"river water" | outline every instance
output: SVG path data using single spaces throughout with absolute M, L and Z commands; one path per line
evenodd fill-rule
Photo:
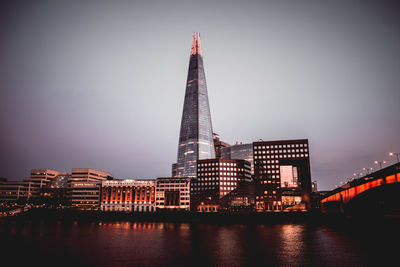
M 378 223 L 366 220 L 346 221 L 291 223 L 260 225 L 227 225 L 192 223 L 160 223 L 119 221 L 121 222 L 82 222 L 72 221 L 68 222 L 37 220 L 8 220 L 0 221 L 1 252 L 3 261 L 9 257 L 16 267 L 24 264 L 45 266 L 49 265 L 56 266 L 399 266 L 398 259 L 400 252 L 399 221 L 382 221 Z

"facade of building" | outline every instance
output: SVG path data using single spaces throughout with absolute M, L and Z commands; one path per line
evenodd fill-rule
M 50 196 L 49 188 L 53 185 L 63 177 L 65 178 L 64 181 L 66 181 L 68 176 L 67 172 L 62 172 L 49 169 L 32 169 L 29 178 L 26 178 L 21 181 L 6 181 L 0 182 L 0 201 L 8 201 L 6 202 L 21 200 L 35 200 L 36 202 L 40 199 L 45 196 Z
M 58 175 L 67 175 L 67 173 L 49 169 L 32 169 L 30 174 L 30 178 L 25 178 L 24 181 L 30 183 L 31 183 L 31 196 L 29 197 L 35 198 L 39 198 L 41 195 L 42 189 L 45 188 L 49 187 L 51 183 L 55 180 Z
M 240 183 L 238 188 L 234 190 L 225 196 L 220 200 L 220 205 L 222 209 L 232 211 L 253 211 L 255 206 L 255 192 L 254 181 L 250 182 L 244 182 Z
M 167 177 L 165 178 L 157 178 L 156 181 L 155 195 L 156 201 L 156 210 L 170 209 L 171 210 L 190 210 L 190 178 L 184 177 Z
M 123 180 L 102 181 L 101 206 L 101 210 L 104 211 L 146 212 L 151 212 L 155 211 L 155 180 L 142 180 L 127 179 Z
M 221 150 L 221 158 L 230 159 L 241 159 L 250 162 L 251 166 L 251 175 L 254 175 L 254 169 L 253 148 L 253 144 L 251 143 L 245 144 L 239 143 L 237 142 L 236 144 L 228 147 L 222 147 Z
M 215 152 L 213 140 L 213 134 L 205 74 L 204 71 L 200 34 L 195 33 L 193 38 L 186 88 L 181 124 L 177 159 L 177 163 L 172 166 L 172 173 L 177 177 L 196 177 L 197 165 L 197 160 L 215 158 Z
M 213 137 L 215 150 L 215 158 L 221 158 L 221 149 L 224 148 L 231 146 L 228 143 L 221 141 L 219 135 L 215 133 L 213 133 Z
M 244 160 L 226 159 L 219 158 L 221 159 L 215 159 L 199 160 L 198 163 L 197 178 L 191 180 L 191 202 L 193 210 L 198 210 L 197 206 L 202 205 L 206 202 L 209 202 L 213 205 L 225 196 L 239 187 L 240 183 L 245 182 L 251 182 L 250 163 Z
M 73 168 L 72 171 L 71 176 L 68 180 L 68 187 L 67 194 L 70 204 L 73 208 L 82 209 L 87 209 L 98 210 L 100 207 L 100 193 L 102 181 L 110 180 L 113 177 L 109 173 L 88 168 Z
M 33 183 L 21 181 L 0 181 L 0 202 L 15 202 L 19 199 L 29 199 L 32 195 Z
M 63 173 L 58 175 L 45 187 L 41 188 L 40 195 L 40 202 L 47 205 L 52 206 L 60 207 L 61 206 L 63 207 L 68 206 L 68 181 L 72 175 Z
M 302 139 L 300 140 L 268 141 L 253 142 L 254 162 L 254 173 L 256 209 L 261 211 L 266 210 L 277 211 L 287 209 L 293 209 L 293 206 L 301 210 L 310 209 L 311 203 L 311 180 L 308 139 Z
M 74 208 L 84 210 L 98 210 L 100 206 L 100 196 L 101 184 L 97 182 L 90 181 L 88 182 L 74 182 L 69 185 L 67 193 L 71 208 Z
M 112 177 L 110 173 L 105 172 L 92 169 L 88 168 L 73 168 L 71 173 L 71 177 L 70 177 L 68 182 L 99 182 L 101 183 L 102 181 L 112 179 Z

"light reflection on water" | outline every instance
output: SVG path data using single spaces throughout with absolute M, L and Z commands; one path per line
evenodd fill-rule
M 304 253 L 304 236 L 303 236 L 305 229 L 304 225 L 295 225 L 290 224 L 286 225 L 282 225 L 280 231 L 280 241 L 281 243 L 279 247 L 286 249 L 279 251 L 278 256 L 281 265 L 286 266 L 292 266 L 297 265 L 302 262 L 302 258 Z
M 367 236 L 363 235 L 364 229 L 340 227 L 323 225 L 302 224 L 242 225 L 193 224 L 137 222 L 96 222 L 85 223 L 76 221 L 71 223 L 38 221 L 28 221 L 21 223 L 0 224 L 0 237 L 10 245 L 5 252 L 27 251 L 29 260 L 35 262 L 49 261 L 63 259 L 64 265 L 79 264 L 105 266 L 145 265 L 150 266 L 185 266 L 189 265 L 206 266 L 252 266 L 256 265 L 273 266 L 317 266 L 350 265 L 355 266 L 374 265 L 393 255 L 387 239 L 398 238 L 398 231 L 393 232 L 392 229 L 379 228 L 381 232 Z M 380 244 L 380 249 L 376 250 L 375 241 Z

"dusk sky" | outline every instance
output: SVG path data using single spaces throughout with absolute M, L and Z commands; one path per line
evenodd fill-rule
M 385 160 L 392 164 L 396 159 L 387 155 L 391 151 L 400 152 L 400 5 L 393 1 L 196 1 L 2 1 L 0 5 L 0 161 L 0 177 L 18 180 L 28 177 L 31 168 L 47 168 L 70 172 L 72 168 L 92 168 L 109 172 L 116 178 L 151 178 L 171 176 L 171 163 L 176 162 L 179 133 L 193 31 L 201 33 L 204 62 L 214 132 L 218 133 L 223 141 L 233 144 L 237 141 L 245 143 L 260 140 L 309 139 L 312 180 L 317 181 L 319 190 L 329 190 L 365 167 L 377 167 L 373 160 Z

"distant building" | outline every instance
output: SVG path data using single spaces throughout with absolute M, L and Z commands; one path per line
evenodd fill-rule
M 88 182 L 72 182 L 68 188 L 68 196 L 70 203 L 71 207 L 74 208 L 84 210 L 98 210 L 100 207 L 100 195 L 101 183 L 97 182 L 90 181 Z
M 103 181 L 112 179 L 112 177 L 110 173 L 105 172 L 92 169 L 88 168 L 73 168 L 71 174 L 71 178 L 70 176 L 69 182 L 99 182 L 101 183 Z
M 302 139 L 300 140 L 262 141 L 253 143 L 254 159 L 254 163 L 256 206 L 257 210 L 272 210 L 297 209 L 310 209 L 311 203 L 311 180 L 308 139 Z
M 151 212 L 155 211 L 155 180 L 141 180 L 127 179 L 123 180 L 102 181 L 101 208 L 102 211 L 119 211 L 132 212 L 130 211 L 139 212 Z
M 318 182 L 314 181 L 312 183 L 312 191 L 313 193 L 317 193 L 318 191 L 317 187 L 317 183 Z
M 107 180 L 111 180 L 112 176 L 109 173 L 88 168 L 73 168 L 72 171 L 71 176 L 68 180 L 68 193 L 67 193 L 70 203 L 73 208 L 82 209 L 91 209 L 98 210 L 100 207 L 100 191 L 102 182 Z
M 40 202 L 42 202 L 42 204 L 46 204 L 48 206 L 58 207 L 59 206 L 66 206 L 69 204 L 68 201 L 68 181 L 72 175 L 63 173 L 58 175 L 46 186 L 41 188 L 40 193 L 40 198 L 41 196 Z
M 49 191 L 50 186 L 58 181 L 62 177 L 66 177 L 69 175 L 67 173 L 49 169 L 32 169 L 30 173 L 30 177 L 22 180 L 24 181 L 6 181 L 0 182 L 0 201 L 5 202 L 14 202 L 18 200 L 25 201 L 32 201 L 39 204 L 41 198 L 45 196 L 47 197 L 51 195 Z
M 213 159 L 199 160 L 197 163 L 198 167 L 197 172 L 197 178 L 191 180 L 191 203 L 193 209 L 198 209 L 197 206 L 202 205 L 207 202 L 206 207 L 213 206 L 223 197 L 232 191 L 238 188 L 239 184 L 242 182 L 251 182 L 250 163 L 244 160 L 226 159 L 220 159 Z
M 6 181 L 2 180 L 4 181 L 0 181 L 0 202 L 7 203 L 11 202 L 15 202 L 19 199 L 28 199 L 32 196 L 32 192 L 31 189 L 33 188 L 33 184 L 29 182 L 19 181 Z
M 30 174 L 30 178 L 25 178 L 24 181 L 27 182 L 31 183 L 31 197 L 35 198 L 39 198 L 41 195 L 42 189 L 50 186 L 50 185 L 53 181 L 58 175 L 67 175 L 67 173 L 49 169 L 32 169 Z
M 156 201 L 156 209 L 159 210 L 165 209 L 176 210 L 190 210 L 190 178 L 184 177 L 174 177 L 172 178 L 169 177 L 165 178 L 156 178 L 156 191 L 155 195 Z
M 253 144 L 251 143 L 244 144 L 236 142 L 236 144 L 228 147 L 222 147 L 221 150 L 221 158 L 230 159 L 241 159 L 250 162 L 251 166 L 251 174 L 253 177 L 254 173 L 254 169 L 253 148 Z
M 213 133 L 214 146 L 215 150 L 215 158 L 220 158 L 221 156 L 221 149 L 230 146 L 228 143 L 221 141 L 219 135 L 215 133 Z
M 172 164 L 172 177 L 177 177 L 177 163 L 173 163 L 175 164 Z

